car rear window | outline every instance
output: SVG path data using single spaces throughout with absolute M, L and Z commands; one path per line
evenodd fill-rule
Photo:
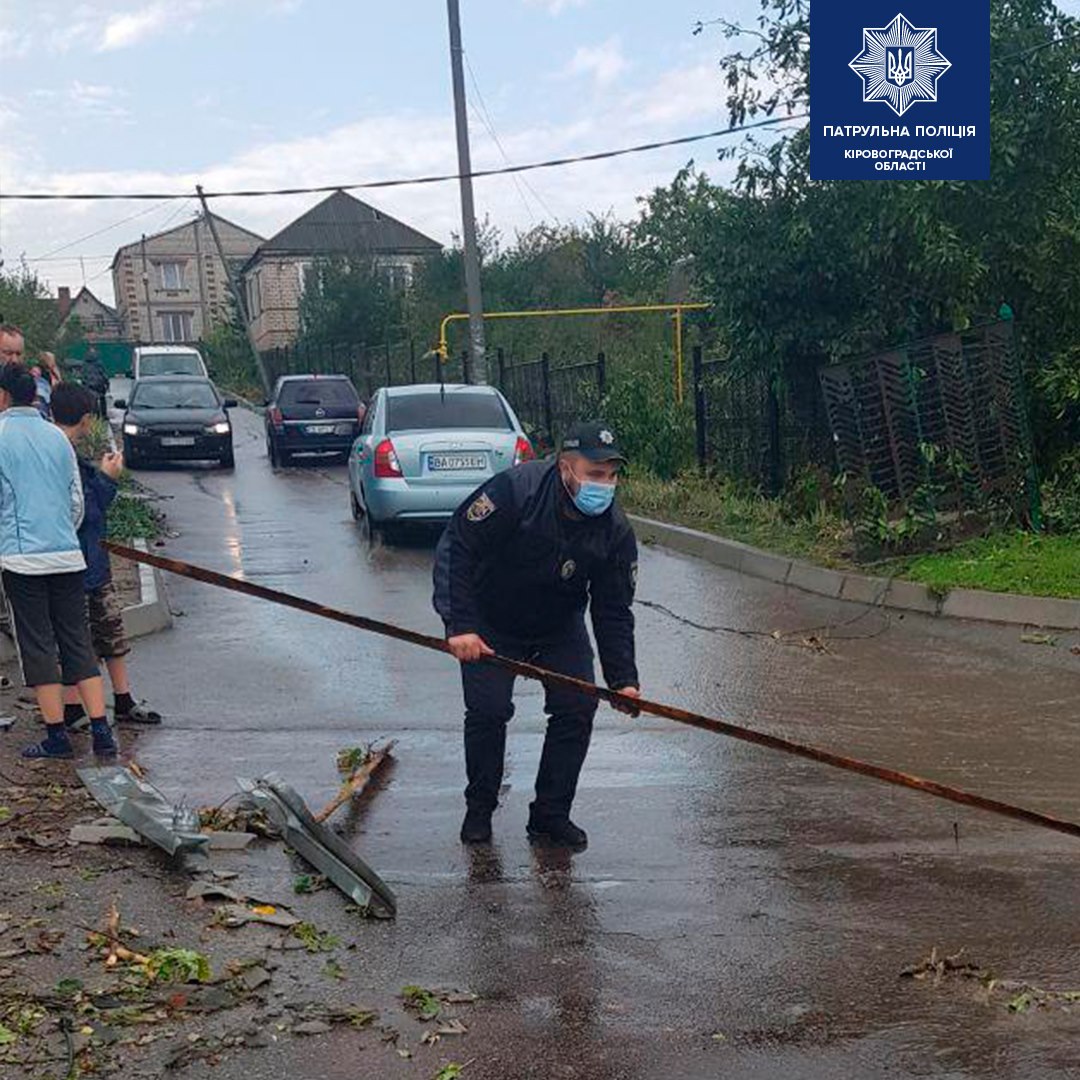
M 339 380 L 330 380 L 290 381 L 282 385 L 279 397 L 279 406 L 284 407 L 295 405 L 338 406 L 358 405 L 358 395 L 350 382 Z
M 442 393 L 434 392 L 427 394 L 394 395 L 388 398 L 387 432 L 418 430 L 511 430 L 510 420 L 499 398 L 493 393 Z
M 219 400 L 210 383 L 194 382 L 156 382 L 152 381 L 144 383 L 140 381 L 136 387 L 130 403 L 133 409 L 211 409 L 219 407 Z
M 166 375 L 203 375 L 204 371 L 200 357 L 195 353 L 165 353 L 161 354 L 144 354 L 139 357 L 138 376 L 141 378 L 150 376 L 154 377 Z

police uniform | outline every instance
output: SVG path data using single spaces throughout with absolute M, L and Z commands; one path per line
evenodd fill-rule
M 637 572 L 637 544 L 626 516 L 616 504 L 594 518 L 578 512 L 562 480 L 556 460 L 529 462 L 494 476 L 460 506 L 438 544 L 434 571 L 435 607 L 446 625 L 447 637 L 477 633 L 498 653 L 590 682 L 594 681 L 593 652 L 583 617 L 589 607 L 605 681 L 612 688 L 638 687 L 632 606 Z M 596 700 L 564 686 L 545 686 L 546 733 L 529 820 L 529 833 L 555 835 L 565 829 L 591 735 Z M 514 674 L 491 664 L 476 662 L 462 664 L 465 711 L 466 801 L 470 811 L 489 817 L 497 803 L 503 772 L 507 724 L 513 715 Z M 589 439 L 603 435 L 608 458 L 621 458 L 608 431 L 601 425 L 580 425 L 587 435 L 577 443 L 587 456 Z

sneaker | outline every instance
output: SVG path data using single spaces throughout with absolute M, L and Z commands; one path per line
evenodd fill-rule
M 491 812 L 476 808 L 469 808 L 462 824 L 460 836 L 461 841 L 466 844 L 483 844 L 490 843 L 492 838 Z
M 63 759 L 69 759 L 74 756 L 73 749 L 65 733 L 62 738 L 54 738 L 48 737 L 40 742 L 27 747 L 21 752 L 21 757 L 28 760 Z
M 566 848 L 577 851 L 584 851 L 588 845 L 588 838 L 586 832 L 575 824 L 568 818 L 541 820 L 530 820 L 527 827 L 527 832 L 530 842 L 552 847 Z

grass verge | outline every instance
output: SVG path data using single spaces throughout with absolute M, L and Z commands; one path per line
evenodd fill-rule
M 162 515 L 154 509 L 151 503 L 126 491 L 121 490 L 109 508 L 108 517 L 108 539 L 127 544 L 137 538 L 143 538 L 150 542 L 160 538 L 164 531 L 164 521 Z
M 769 499 L 742 492 L 726 481 L 685 474 L 668 483 L 647 475 L 627 476 L 620 486 L 620 500 L 627 512 L 693 528 L 820 565 L 880 576 L 895 576 L 922 583 L 941 593 L 956 588 L 1063 598 L 1080 598 L 1080 534 L 1038 535 L 1012 530 L 965 541 L 946 551 L 895 558 L 868 566 L 856 563 L 850 525 L 838 513 L 823 506 L 808 514 L 797 512 L 785 499 Z

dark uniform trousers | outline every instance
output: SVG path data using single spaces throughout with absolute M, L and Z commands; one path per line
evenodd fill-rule
M 467 777 L 466 799 L 469 806 L 490 812 L 495 809 L 503 776 L 507 724 L 515 713 L 512 696 L 516 675 L 489 663 L 479 662 L 461 665 L 466 712 L 464 737 Z M 536 782 L 536 798 L 530 809 L 530 820 L 541 822 L 568 818 L 590 741 L 597 700 L 564 686 L 545 684 L 545 711 L 549 717 Z M 579 615 L 562 634 L 544 641 L 528 642 L 483 629 L 480 636 L 498 653 L 509 658 L 521 660 L 589 682 L 594 682 L 593 652 L 583 617 Z

